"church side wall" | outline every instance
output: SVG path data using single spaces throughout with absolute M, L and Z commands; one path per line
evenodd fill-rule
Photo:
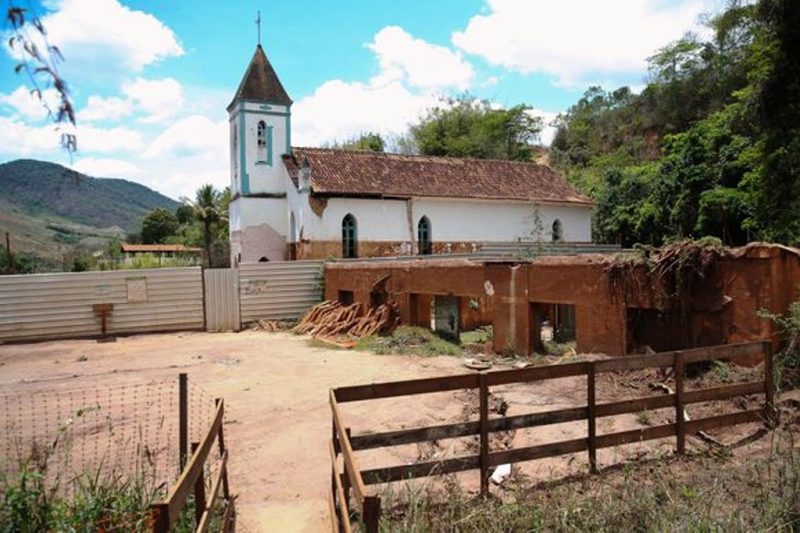
M 231 203 L 229 215 L 232 264 L 244 262 L 255 262 L 265 258 L 271 261 L 280 261 L 286 259 L 286 230 L 287 226 L 286 215 L 286 200 L 282 198 L 249 198 L 239 197 Z

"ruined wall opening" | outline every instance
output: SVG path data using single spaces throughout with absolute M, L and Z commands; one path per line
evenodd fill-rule
M 338 290 L 338 300 L 341 304 L 346 306 L 354 304 L 354 292 L 349 290 Z
M 548 351 L 547 343 L 562 344 L 576 342 L 576 319 L 575 304 L 562 304 L 546 302 L 533 302 L 530 307 L 531 311 L 531 345 L 535 351 L 543 353 Z

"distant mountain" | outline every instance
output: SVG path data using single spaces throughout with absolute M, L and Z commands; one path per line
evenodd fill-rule
M 144 215 L 158 206 L 173 211 L 180 203 L 142 185 L 121 179 L 99 178 L 90 177 L 54 163 L 32 160 L 18 160 L 0 165 L 0 231 L 9 231 L 12 237 L 12 249 L 55 261 L 77 246 L 90 250 L 99 248 L 113 238 L 123 239 L 126 233 L 138 231 Z

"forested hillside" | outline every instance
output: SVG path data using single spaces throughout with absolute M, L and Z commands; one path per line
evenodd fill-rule
M 561 118 L 551 149 L 551 163 L 598 202 L 594 226 L 596 241 L 604 242 L 660 244 L 674 238 L 716 236 L 728 244 L 741 244 L 754 239 L 800 244 L 800 3 L 795 0 L 763 0 L 753 5 L 733 1 L 723 12 L 708 19 L 709 36 L 704 39 L 691 35 L 665 46 L 649 59 L 650 81 L 639 95 L 625 88 L 609 92 L 594 86 Z

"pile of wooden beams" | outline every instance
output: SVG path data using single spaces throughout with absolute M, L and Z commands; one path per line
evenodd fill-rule
M 398 312 L 394 304 L 390 302 L 368 308 L 360 303 L 344 305 L 337 301 L 325 301 L 310 309 L 293 331 L 297 333 L 309 334 L 321 340 L 329 341 L 333 338 L 362 338 L 381 333 L 390 333 L 399 323 Z

